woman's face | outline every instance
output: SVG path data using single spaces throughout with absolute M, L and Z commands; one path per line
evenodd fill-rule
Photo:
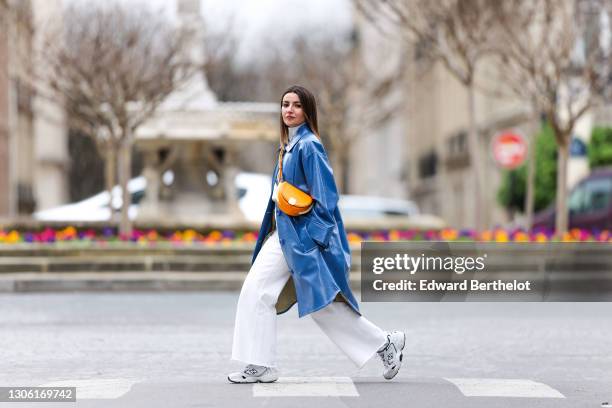
M 285 125 L 289 127 L 293 127 L 301 124 L 305 121 L 304 112 L 299 98 L 297 94 L 291 92 L 284 95 L 282 101 L 281 114 Z

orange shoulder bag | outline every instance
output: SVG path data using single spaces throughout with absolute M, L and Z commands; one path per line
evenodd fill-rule
M 279 170 L 277 175 L 278 187 L 277 203 L 281 211 L 290 216 L 296 216 L 305 214 L 311 210 L 314 203 L 312 197 L 286 181 L 282 181 L 282 164 L 284 151 L 284 147 L 282 147 L 279 154 Z

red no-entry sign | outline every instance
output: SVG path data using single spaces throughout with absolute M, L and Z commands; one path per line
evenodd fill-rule
M 499 166 L 506 169 L 513 169 L 524 163 L 527 155 L 527 144 L 523 135 L 515 130 L 505 130 L 498 133 L 492 138 L 492 150 L 494 159 Z

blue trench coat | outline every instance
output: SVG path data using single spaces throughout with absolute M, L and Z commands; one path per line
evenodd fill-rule
M 280 211 L 273 200 L 271 193 L 255 247 L 252 262 L 254 262 L 265 240 L 272 231 L 275 222 L 282 250 L 292 275 L 282 291 L 276 305 L 277 315 L 286 312 L 297 302 L 299 318 L 321 309 L 334 301 L 345 301 L 357 314 L 361 315 L 357 301 L 349 286 L 349 277 L 351 254 L 342 219 L 337 204 L 339 196 L 325 149 L 307 124 L 302 124 L 285 149 L 283 164 L 283 179 L 310 195 L 314 200 L 313 208 L 306 214 L 294 217 L 289 216 Z M 273 173 L 272 192 L 278 169 L 278 162 Z

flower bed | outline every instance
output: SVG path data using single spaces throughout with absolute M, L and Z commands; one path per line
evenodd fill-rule
M 60 242 L 73 243 L 98 243 L 102 245 L 111 242 L 136 242 L 144 245 L 162 242 L 181 244 L 191 244 L 230 245 L 234 243 L 254 243 L 257 239 L 258 233 L 252 231 L 214 230 L 202 232 L 191 229 L 168 232 L 159 232 L 155 230 L 136 230 L 129 236 L 118 235 L 115 228 L 106 228 L 102 230 L 86 229 L 79 230 L 74 227 L 70 226 L 62 229 L 55 229 L 47 228 L 41 231 L 0 230 L 0 244 L 35 243 L 56 243 Z M 440 230 L 390 230 L 369 232 L 359 231 L 349 231 L 347 236 L 351 243 L 358 243 L 362 241 L 456 241 L 506 242 L 550 242 L 555 240 L 553 230 L 537 230 L 533 231 L 496 229 L 479 232 L 472 230 L 460 230 L 447 228 Z M 609 230 L 592 231 L 573 229 L 564 235 L 561 241 L 568 242 L 612 242 L 612 235 Z

